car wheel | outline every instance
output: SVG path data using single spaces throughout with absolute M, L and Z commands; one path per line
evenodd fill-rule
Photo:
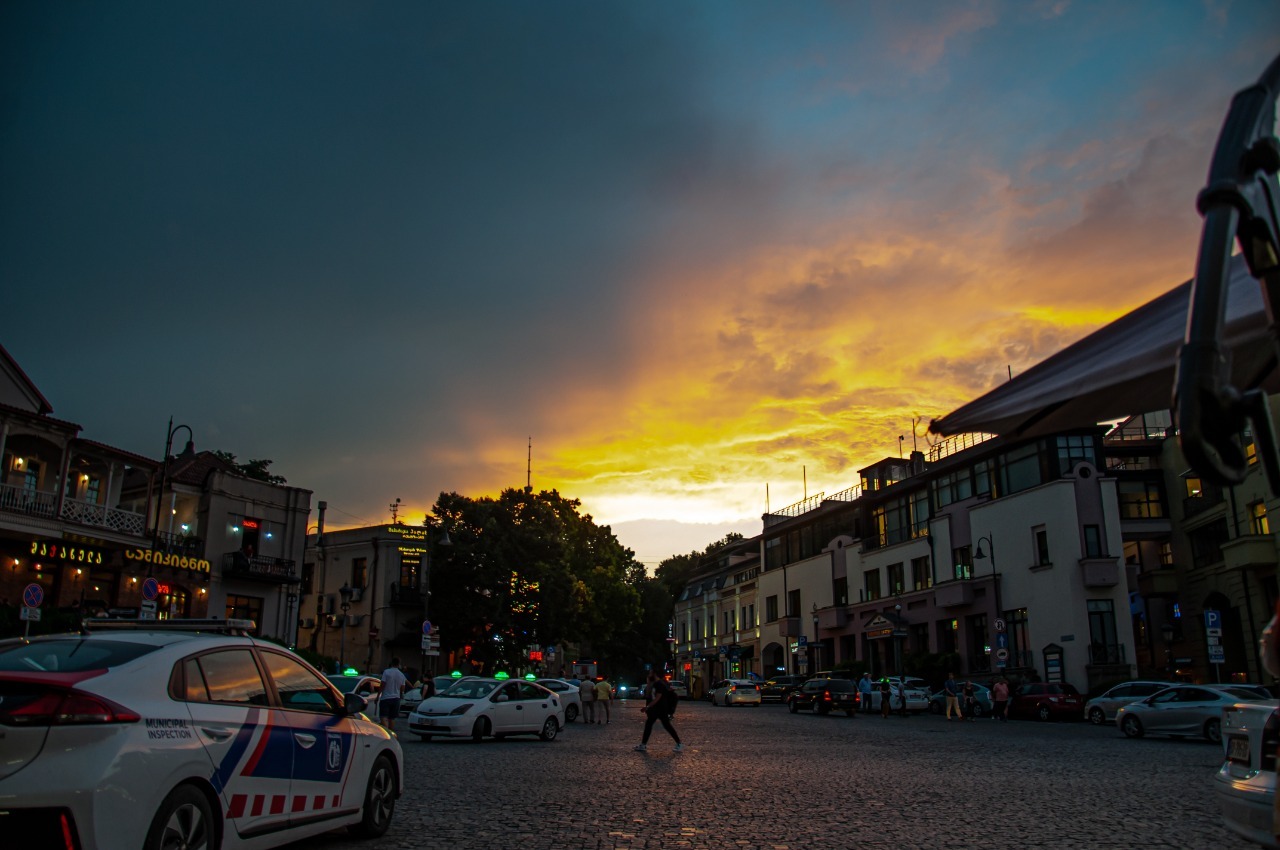
M 554 717 L 548 717 L 543 724 L 539 737 L 544 741 L 553 741 L 557 736 L 559 729 L 558 723 Z
M 1046 705 L 1042 705 L 1037 708 L 1036 716 L 1039 721 L 1048 721 L 1050 718 L 1050 708 Z
M 1211 742 L 1216 744 L 1221 742 L 1221 724 L 1219 719 L 1211 718 L 1205 722 L 1203 729 L 1204 737 Z
M 189 848 L 195 850 L 215 847 L 215 830 L 212 809 L 208 800 L 198 789 L 190 785 L 180 785 L 168 794 L 160 804 L 147 835 L 145 846 L 146 850 L 166 850 L 170 848 Z
M 941 715 L 943 712 L 943 706 L 938 702 L 932 700 L 929 704 L 929 713 L 936 715 Z
M 578 707 L 572 704 L 566 705 L 565 712 L 566 722 L 572 723 L 578 718 Z
M 488 720 L 482 717 L 477 720 L 473 727 L 471 738 L 473 742 L 478 743 L 489 734 L 490 729 Z
M 798 712 L 798 706 L 796 700 L 789 700 L 788 703 L 788 709 L 790 713 L 794 714 Z
M 1121 723 L 1121 730 L 1126 737 L 1135 738 L 1141 738 L 1144 734 L 1144 729 L 1140 720 L 1135 715 L 1126 715 Z
M 422 742 L 427 743 L 431 742 L 433 736 L 425 734 L 421 734 L 418 736 Z
M 1105 714 L 1101 708 L 1094 706 L 1096 707 L 1091 708 L 1088 715 L 1089 722 L 1094 725 L 1103 725 L 1105 722 Z
M 375 761 L 368 780 L 364 797 L 361 822 L 350 826 L 350 832 L 365 838 L 376 838 L 381 836 L 388 830 L 394 811 L 396 796 L 396 785 L 395 772 L 389 759 L 385 756 L 379 756 Z

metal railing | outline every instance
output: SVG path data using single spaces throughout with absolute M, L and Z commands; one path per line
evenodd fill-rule
M 263 581 L 283 583 L 292 583 L 300 581 L 295 570 L 296 562 L 290 559 L 254 555 L 248 556 L 241 552 L 232 552 L 223 556 L 223 569 L 225 574 Z
M 145 534 L 145 516 L 132 512 L 72 499 L 64 499 L 60 515 L 58 511 L 58 494 L 50 492 L 33 490 L 23 486 L 8 484 L 0 484 L 0 510 L 48 519 L 57 519 L 82 525 L 106 529 L 120 533 L 141 536 Z
M 1126 663 L 1125 645 L 1121 644 L 1112 644 L 1092 643 L 1089 647 L 1089 664 L 1104 664 L 1117 665 Z
M 765 526 L 772 525 L 783 521 L 788 518 L 799 516 L 819 507 L 824 499 L 824 493 L 819 493 L 776 511 L 771 512 L 765 516 Z
M 978 433 L 961 433 L 930 446 L 928 454 L 928 462 L 933 463 L 951 455 L 955 454 L 994 438 L 996 434 Z

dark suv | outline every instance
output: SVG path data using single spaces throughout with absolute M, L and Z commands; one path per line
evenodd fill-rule
M 762 701 L 769 701 L 786 702 L 791 693 L 800 689 L 807 680 L 806 676 L 782 675 L 770 679 L 761 685 L 761 695 Z
M 821 715 L 825 715 L 834 710 L 844 710 L 849 717 L 855 716 L 859 703 L 859 696 L 856 683 L 846 679 L 815 679 L 805 682 L 800 689 L 792 692 L 787 698 L 790 713 L 796 713 L 802 708 L 808 708 Z

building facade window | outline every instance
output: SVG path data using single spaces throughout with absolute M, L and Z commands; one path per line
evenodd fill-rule
M 1154 481 L 1136 481 L 1127 480 L 1118 482 L 1117 488 L 1120 516 L 1126 519 L 1139 519 L 1162 518 L 1166 515 L 1164 504 L 1164 491 L 1161 483 Z
M 766 596 L 765 603 L 765 623 L 776 622 L 779 618 L 778 597 L 776 595 Z
M 1057 436 L 1056 444 L 1060 471 L 1064 473 L 1070 471 L 1078 463 L 1085 461 L 1097 467 L 1095 439 L 1090 435 Z
M 1088 600 L 1087 604 L 1090 632 L 1090 664 L 1119 664 L 1125 660 L 1121 657 L 1121 651 L 1117 635 L 1113 600 L 1108 599 L 1101 600 Z
M 1269 525 L 1267 517 L 1267 511 L 1265 502 L 1258 501 L 1252 503 L 1248 506 L 1250 523 L 1250 532 L 1254 535 L 1265 535 L 1269 534 Z
M 922 590 L 927 589 L 933 585 L 932 573 L 928 556 L 912 559 L 912 577 L 914 590 Z
M 802 609 L 801 589 L 796 589 L 788 592 L 787 605 L 787 616 L 792 617 L 800 616 Z
M 1005 616 L 1009 638 L 1011 658 L 1011 665 L 1015 667 L 1030 667 L 1032 663 L 1032 656 L 1029 631 L 1028 611 L 1025 607 L 1006 611 Z
M 1034 550 L 1036 554 L 1036 566 L 1044 566 L 1051 565 L 1050 554 L 1046 526 L 1038 526 L 1032 529 L 1033 537 Z
M 1229 540 L 1227 525 L 1225 518 L 1221 518 L 1188 532 L 1187 536 L 1192 550 L 1192 565 L 1198 568 L 1217 563 L 1223 560 L 1221 545 Z
M 904 564 L 900 562 L 888 566 L 887 570 L 888 578 L 888 593 L 892 595 L 899 595 L 904 592 L 905 588 L 904 577 Z
M 957 635 L 959 628 L 959 623 L 957 619 L 943 619 L 936 622 L 936 629 L 938 648 L 938 653 L 956 653 L 959 647 Z
M 847 577 L 841 577 L 833 580 L 833 600 L 835 605 L 844 605 L 848 604 L 848 581 Z
M 954 579 L 967 579 L 972 577 L 972 553 L 971 546 L 967 545 L 953 549 L 952 557 L 952 570 Z
M 1000 495 L 1010 495 L 1043 484 L 1043 474 L 1041 468 L 1041 460 L 1036 443 L 1033 443 L 1002 454 L 999 468 L 1000 476 Z
M 869 570 L 864 573 L 864 585 L 865 597 L 867 601 L 876 600 L 882 597 L 881 584 L 881 575 L 878 569 Z
M 300 594 L 305 595 L 310 594 L 313 590 L 313 586 L 315 567 L 315 563 L 303 563 L 300 575 Z
M 225 619 L 250 619 L 258 624 L 262 624 L 263 598 L 241 595 L 228 595 L 226 599 Z
M 784 553 L 783 540 L 780 536 L 765 540 L 765 569 L 770 570 L 784 566 L 783 551 Z
M 362 589 L 366 587 L 367 583 L 367 558 L 362 557 L 352 559 L 351 576 L 351 582 L 350 586 L 354 589 Z
M 925 653 L 929 652 L 929 623 L 912 624 L 909 628 L 909 651 L 917 653 Z
M 990 653 L 988 643 L 988 619 L 986 614 L 976 614 L 966 618 L 969 648 L 968 666 L 971 671 L 978 672 L 985 672 L 990 670 Z
M 1090 558 L 1100 558 L 1104 556 L 1100 526 L 1090 524 L 1083 527 L 1085 550 L 1085 557 Z

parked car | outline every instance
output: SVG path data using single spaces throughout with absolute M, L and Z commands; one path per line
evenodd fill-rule
M 1215 792 L 1227 828 L 1249 840 L 1266 847 L 1278 848 L 1273 829 L 1277 768 L 1277 748 L 1280 744 L 1280 702 L 1247 702 L 1223 707 L 1221 731 L 1225 760 L 1215 777 Z
M 362 716 L 366 701 L 355 693 L 339 694 L 324 676 L 284 647 L 247 636 L 256 626 L 249 620 L 88 621 L 83 632 L 0 642 L 0 729 L 4 734 L 0 776 L 6 846 L 53 847 L 264 847 L 263 835 L 283 845 L 346 826 L 374 838 L 387 832 L 403 785 L 403 754 L 396 736 Z
M 803 676 L 790 675 L 780 675 L 765 681 L 760 687 L 762 702 L 786 702 L 790 693 L 801 688 L 808 677 Z
M 687 685 L 684 681 L 672 679 L 667 683 L 677 698 L 684 699 L 689 699 L 689 693 Z
M 928 710 L 930 697 L 927 685 L 924 680 L 914 677 L 887 677 L 883 679 L 874 681 L 868 708 L 863 706 L 864 710 L 880 711 L 881 696 L 880 685 L 881 681 L 888 680 L 890 687 L 890 707 L 893 712 L 901 710 L 899 699 L 899 682 L 905 684 L 906 707 L 908 712 L 916 713 Z
M 788 696 L 787 702 L 790 713 L 797 713 L 801 708 L 811 709 L 815 714 L 825 715 L 834 710 L 843 710 L 850 718 L 856 714 L 859 704 L 859 697 L 855 681 L 847 679 L 813 679 L 804 683 L 802 687 Z
M 1148 680 L 1135 680 L 1122 683 L 1114 686 L 1100 695 L 1085 702 L 1085 718 L 1094 725 L 1101 725 L 1114 722 L 1117 711 L 1120 707 L 1155 694 L 1175 684 L 1171 682 Z
M 726 679 L 713 685 L 710 691 L 712 705 L 730 706 L 735 705 L 748 705 L 756 707 L 761 706 L 761 695 L 759 686 L 753 681 L 742 679 Z
M 1049 683 L 1040 682 L 1023 684 L 1011 696 L 1008 712 L 1009 718 L 1034 718 L 1042 721 L 1053 720 L 1080 720 L 1083 716 L 1083 699 L 1075 687 L 1067 683 Z
M 533 734 L 545 741 L 554 740 L 565 724 L 564 706 L 557 694 L 533 681 L 474 678 L 458 682 L 445 692 L 423 701 L 409 716 L 409 731 L 427 742 L 436 736 L 470 738 L 477 743 L 487 736 L 499 739 L 516 734 Z
M 990 689 L 983 685 L 973 683 L 975 704 L 975 717 L 989 717 L 992 712 L 992 699 Z M 945 689 L 940 689 L 930 697 L 928 707 L 930 712 L 934 714 L 944 714 L 946 702 Z M 963 695 L 961 691 L 960 698 L 961 709 L 963 710 Z
M 581 714 L 581 701 L 579 689 L 579 685 L 560 679 L 545 678 L 536 680 L 538 684 L 542 685 L 560 696 L 564 709 L 565 723 L 573 723 Z
M 1215 743 L 1221 742 L 1223 709 L 1241 702 L 1274 702 L 1249 688 L 1226 685 L 1175 685 L 1144 699 L 1128 704 L 1117 710 L 1116 723 L 1126 737 L 1140 738 L 1147 734 L 1186 735 L 1202 736 Z
M 364 674 L 343 674 L 331 674 L 326 676 L 327 680 L 342 694 L 352 693 L 361 696 L 366 700 L 367 706 L 366 713 L 368 717 L 376 720 L 378 716 L 378 700 L 381 687 L 381 677 Z
M 615 699 L 621 700 L 638 699 L 643 699 L 642 688 L 628 684 L 624 682 L 620 682 L 615 687 L 614 691 Z

